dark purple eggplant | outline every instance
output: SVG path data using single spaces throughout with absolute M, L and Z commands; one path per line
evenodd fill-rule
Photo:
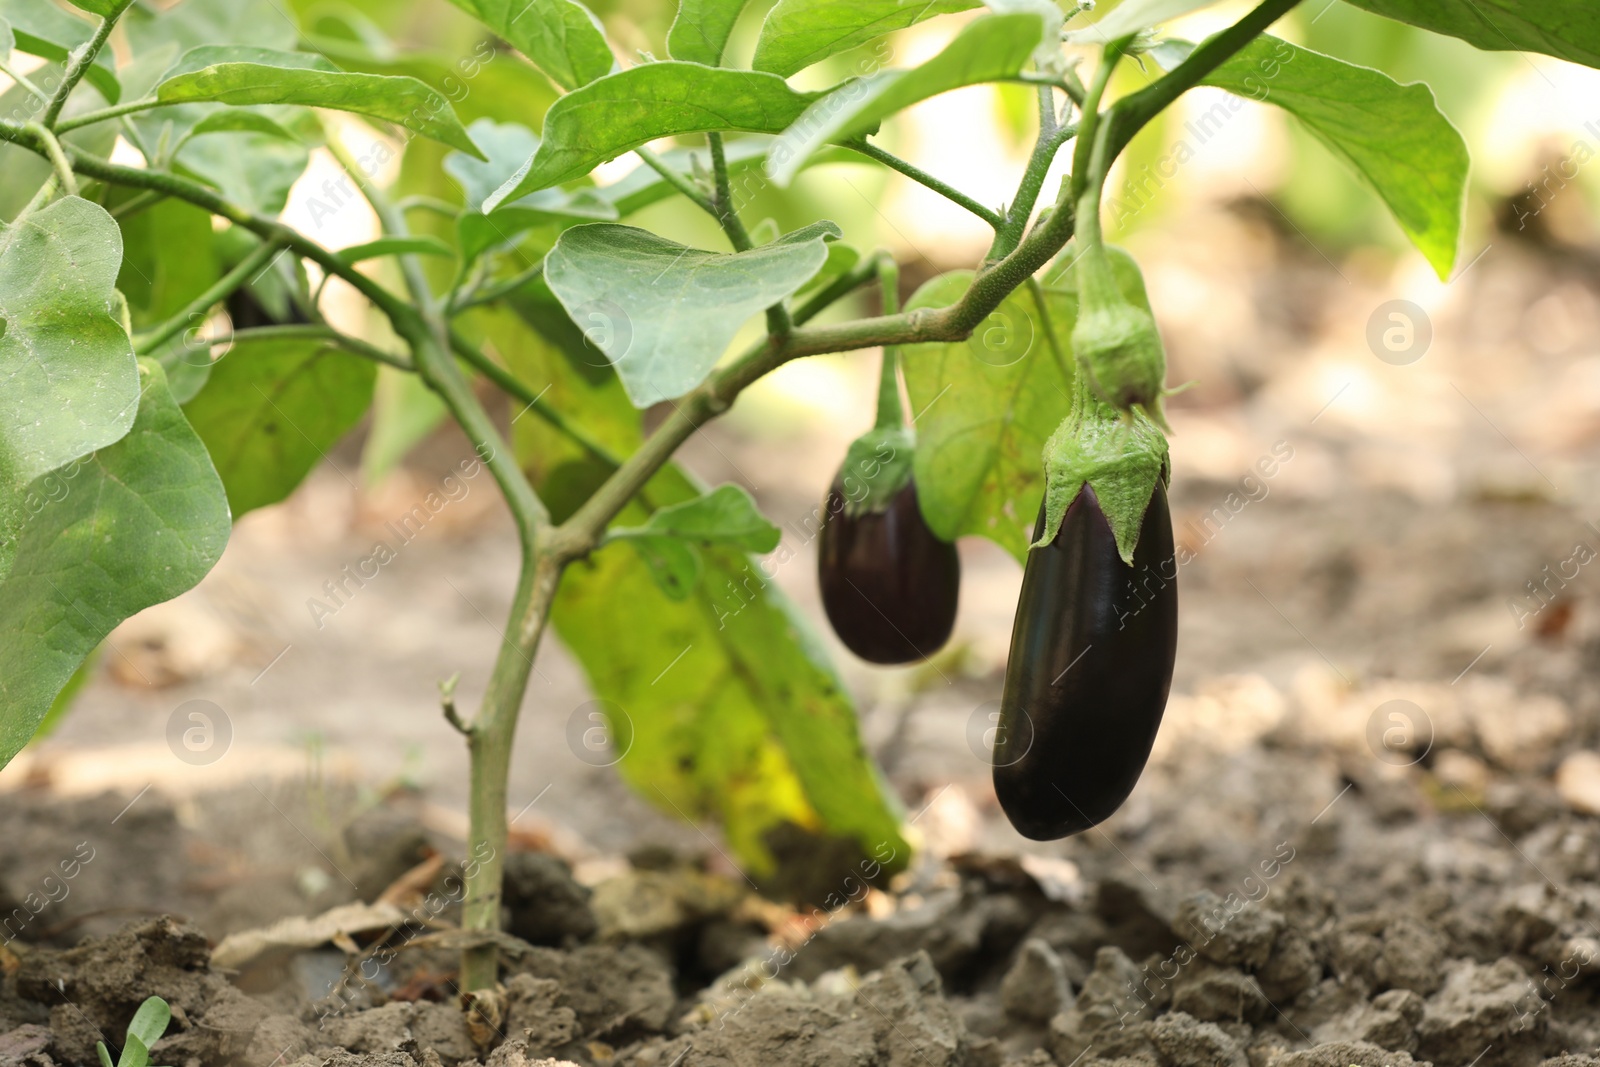
M 1054 540 L 1030 550 L 1016 614 L 993 758 L 995 792 L 1006 815 L 1021 834 L 1033 840 L 1052 840 L 1083 831 L 1108 818 L 1129 797 L 1147 761 L 1166 705 L 1175 657 L 1178 615 L 1174 541 L 1165 489 L 1158 482 L 1144 513 L 1131 566 L 1120 557 L 1113 532 L 1092 489 L 1085 484 L 1068 508 Z M 1034 540 L 1042 536 L 1045 518 L 1042 506 Z
M 958 605 L 960 565 L 956 546 L 937 537 L 921 516 L 914 482 L 908 480 L 879 511 L 848 508 L 843 476 L 830 487 L 821 528 L 818 571 L 823 606 L 834 631 L 854 654 L 874 664 L 903 664 L 927 658 L 944 645 L 952 632 Z

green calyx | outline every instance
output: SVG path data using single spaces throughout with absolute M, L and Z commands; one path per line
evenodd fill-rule
M 850 444 L 837 478 L 844 500 L 844 514 L 849 517 L 885 511 L 898 493 L 911 482 L 915 441 L 914 432 L 904 425 L 870 429 Z
M 1159 480 L 1164 482 L 1170 474 L 1168 442 L 1158 426 L 1140 410 L 1120 418 L 1109 408 L 1091 399 L 1063 420 L 1044 448 L 1046 483 L 1044 529 L 1032 547 L 1044 546 L 1054 539 L 1067 511 L 1085 484 L 1091 488 L 1110 525 L 1122 560 L 1131 565 L 1145 511 Z
M 1159 332 L 1150 310 L 1127 298 L 1118 282 L 1105 248 L 1097 243 L 1084 246 L 1076 265 L 1079 300 L 1079 313 L 1070 342 L 1091 388 L 1105 402 L 1124 414 L 1140 408 L 1159 424 L 1164 421 L 1161 406 L 1166 370 L 1166 359 Z

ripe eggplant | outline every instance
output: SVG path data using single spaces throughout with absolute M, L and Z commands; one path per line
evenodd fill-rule
M 1020 833 L 1033 840 L 1052 840 L 1083 831 L 1108 818 L 1128 797 L 1146 764 L 1165 708 L 1177 647 L 1177 597 L 1174 541 L 1165 489 L 1157 482 L 1143 516 L 1131 566 L 1121 558 L 1112 530 L 1093 490 L 1085 483 L 1070 505 L 1053 540 L 1030 550 L 1016 615 L 993 756 L 995 790 L 1003 810 Z M 1042 506 L 1034 540 L 1042 536 L 1046 516 Z
M 849 505 L 842 471 L 829 490 L 820 533 L 818 573 L 823 604 L 831 625 L 844 644 L 860 658 L 876 664 L 903 664 L 927 658 L 945 644 L 953 629 L 958 603 L 960 564 L 955 546 L 938 538 L 921 517 L 914 481 L 907 480 L 880 509 L 859 509 Z

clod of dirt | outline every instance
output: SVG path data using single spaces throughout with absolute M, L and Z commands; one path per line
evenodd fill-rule
M 47 1053 L 53 1037 L 48 1028 L 35 1024 L 26 1024 L 0 1036 L 0 1067 L 53 1067 L 54 1062 Z
M 116 935 L 65 951 L 37 950 L 25 957 L 15 979 L 18 996 L 51 1006 L 51 1026 L 56 1038 L 51 1052 L 58 1058 L 81 1063 L 96 1063 L 95 1040 L 120 1047 L 120 1039 L 138 1006 L 149 996 L 160 996 L 172 1006 L 175 1033 L 205 1018 L 208 1005 L 232 992 L 224 979 L 209 972 L 209 947 L 203 932 L 168 917 L 130 925 Z
M 1174 1012 L 1182 1012 L 1202 1021 L 1260 1021 L 1271 1008 L 1257 981 L 1247 974 L 1201 959 L 1188 964 L 1173 982 L 1171 1007 Z
M 750 1063 L 782 1067 L 976 1067 L 973 1040 L 943 995 L 938 972 L 927 952 L 918 952 L 866 977 L 853 994 L 832 995 L 775 982 L 705 1024 L 689 1029 L 682 1037 L 636 1056 L 633 1062 L 692 1067 L 744 1067 Z
M 1265 967 L 1285 923 L 1284 918 L 1276 912 L 1262 908 L 1245 898 L 1236 897 L 1225 899 L 1206 890 L 1184 898 L 1178 906 L 1172 929 L 1191 944 L 1198 954 L 1219 964 L 1245 967 L 1253 971 Z
M 512 965 L 511 971 L 558 982 L 560 989 L 559 1006 L 571 1009 L 577 1018 L 579 1040 L 601 1039 L 614 1043 L 626 1038 L 664 1031 L 676 1002 L 670 968 L 658 955 L 636 944 L 619 946 L 593 945 L 569 951 L 533 947 Z
M 822 927 L 802 953 L 797 954 L 791 974 L 809 982 L 827 972 L 851 965 L 862 972 L 880 969 L 893 961 L 923 949 L 943 976 L 949 977 L 961 971 L 977 954 L 983 941 L 986 914 L 958 890 L 953 889 L 931 894 L 921 906 L 900 911 L 881 920 L 858 916 L 833 921 Z
M 1119 947 L 1106 946 L 1096 954 L 1094 967 L 1070 1009 L 1051 1018 L 1048 1047 L 1059 1063 L 1071 1063 L 1093 1049 L 1096 1055 L 1105 1058 L 1151 1052 L 1148 1021 L 1154 1014 L 1154 1006 L 1139 995 L 1142 972 Z
M 518 1039 L 531 1055 L 552 1055 L 571 1044 L 575 1039 L 578 1029 L 578 1017 L 572 1008 L 560 1005 L 561 987 L 557 982 L 523 973 L 511 977 L 506 983 L 507 1005 L 505 1031 L 508 1037 Z
M 1335 1042 L 1316 1046 L 1310 1049 L 1283 1054 L 1270 1061 L 1268 1067 L 1350 1067 L 1357 1064 L 1361 1067 L 1412 1067 L 1416 1062 L 1409 1053 L 1387 1051 L 1375 1045 L 1362 1042 Z
M 1002 981 L 1000 991 L 1001 1002 L 1007 1014 L 1032 1022 L 1043 1023 L 1072 1004 L 1073 992 L 1061 957 L 1043 939 L 1033 938 L 1024 942 L 1012 966 Z
M 1357 1005 L 1344 1015 L 1317 1028 L 1313 1035 L 1319 1042 L 1352 1041 L 1369 1043 L 1389 1051 L 1416 1052 L 1419 1040 L 1416 1030 L 1423 1017 L 1425 1004 L 1419 995 L 1409 990 L 1395 989 L 1381 994 L 1369 1003 Z
M 1418 1029 L 1420 1055 L 1441 1063 L 1468 1063 L 1491 1046 L 1501 1050 L 1526 1050 L 1528 1062 L 1536 1061 L 1539 1042 L 1547 1027 L 1548 1017 L 1535 987 L 1518 965 L 1506 957 L 1489 964 L 1458 960 L 1449 970 L 1438 993 L 1430 999 Z
M 634 869 L 598 884 L 589 903 L 598 926 L 598 936 L 605 941 L 644 940 L 673 935 L 694 924 L 728 912 L 744 894 L 741 887 L 725 879 L 675 861 L 650 856 L 651 867 Z
M 1183 1012 L 1175 1011 L 1160 1017 L 1150 1028 L 1149 1038 L 1159 1053 L 1163 1067 L 1247 1067 L 1247 1061 L 1241 1044 L 1214 1023 L 1202 1022 Z
M 534 945 L 556 946 L 586 941 L 596 933 L 597 921 L 590 907 L 590 891 L 576 883 L 567 864 L 559 858 L 541 853 L 523 852 L 510 854 L 505 862 L 503 892 L 510 919 L 507 929 L 512 934 Z
M 1179 941 L 1173 934 L 1175 907 L 1164 892 L 1138 879 L 1114 875 L 1104 879 L 1099 883 L 1095 900 L 1096 911 L 1107 925 L 1107 940 L 1136 960 L 1153 954 L 1168 955 Z

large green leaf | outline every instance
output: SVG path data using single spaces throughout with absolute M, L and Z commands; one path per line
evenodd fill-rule
M 748 0 L 681 0 L 667 36 L 668 51 L 671 58 L 714 66 L 720 65 L 727 43 L 736 23 Z
M 767 14 L 756 47 L 752 67 L 787 77 L 823 59 L 937 15 L 968 10 L 981 5 L 977 0 L 781 0 Z
M 724 547 L 705 550 L 703 581 L 687 599 L 673 600 L 659 588 L 638 553 L 620 543 L 604 548 L 567 570 L 552 615 L 557 634 L 581 665 L 597 698 L 610 703 L 621 772 L 643 797 L 675 817 L 719 822 L 732 851 L 746 870 L 779 886 L 815 867 L 816 853 L 774 855 L 772 840 L 790 826 L 822 838 L 845 838 L 856 852 L 876 856 L 891 873 L 909 858 L 892 801 L 860 742 L 853 705 L 811 631 L 770 579 L 770 567 L 789 560 L 781 547 L 765 570 L 746 553 Z M 580 423 L 593 438 L 617 454 L 629 454 L 642 440 L 641 419 L 610 370 L 583 363 L 583 348 L 562 352 L 504 312 L 475 312 L 518 377 L 547 392 L 545 399 L 562 411 L 581 413 Z M 557 518 L 568 514 L 610 470 L 531 416 L 517 422 L 516 450 Z M 653 510 L 694 499 L 700 490 L 670 464 L 651 481 L 618 521 L 640 525 Z M 844 867 L 823 874 L 828 881 L 856 872 Z
M 482 156 L 444 96 L 415 78 L 356 73 L 339 70 L 321 56 L 236 45 L 232 46 L 203 46 L 186 53 L 156 88 L 155 97 L 164 104 L 215 102 L 235 106 L 286 104 L 331 108 L 391 122 L 475 156 Z
M 16 49 L 64 65 L 73 50 L 89 42 L 94 32 L 93 24 L 72 16 L 46 0 L 0 0 L 0 16 L 12 26 Z M 98 55 L 85 76 L 87 81 L 110 103 L 117 103 L 121 96 L 121 88 L 116 73 L 111 49 L 105 47 Z M 7 115 L 14 120 L 34 117 L 30 114 L 25 116 Z
M 1432 91 L 1424 83 L 1401 85 L 1378 70 L 1357 66 L 1263 34 L 1205 78 L 1205 83 L 1283 108 L 1296 116 L 1317 139 L 1348 164 L 1387 204 L 1401 228 L 1443 278 L 1448 277 L 1457 254 L 1470 160 L 1462 135 L 1438 109 Z
M 213 367 L 209 382 L 184 410 L 212 456 L 235 516 L 285 498 L 336 442 L 355 425 L 372 402 L 376 365 L 320 340 L 264 339 L 236 343 Z
M 1482 50 L 1522 50 L 1542 53 L 1600 69 L 1600 8 L 1590 0 L 1349 0 L 1353 5 L 1396 20 L 1462 39 Z
M 457 6 L 474 15 L 525 55 L 563 89 L 572 90 L 612 72 L 615 62 L 600 23 L 588 9 L 574 0 L 451 0 Z
M 781 78 L 768 73 L 713 68 L 693 63 L 668 61 L 646 64 L 604 77 L 559 99 L 546 114 L 542 143 L 522 170 L 484 204 L 487 210 L 530 193 L 587 174 L 594 166 L 661 137 L 708 131 L 732 131 L 777 134 L 789 128 L 819 94 L 797 93 Z
M 160 365 L 146 359 L 138 365 L 142 389 L 133 426 L 124 438 L 75 463 L 63 494 L 38 511 L 25 526 L 13 566 L 0 585 L 0 707 L 0 764 L 10 760 L 31 738 L 37 726 L 85 658 L 118 623 L 146 607 L 169 599 L 197 583 L 221 556 L 231 527 L 223 489 L 203 447 L 168 391 Z
M 1013 78 L 1023 70 L 1040 41 L 1042 20 L 1034 13 L 988 15 L 971 21 L 939 54 L 914 69 L 882 71 L 839 88 L 810 106 L 769 150 L 767 172 L 780 185 L 786 185 L 805 164 L 810 155 L 827 144 L 845 141 L 875 131 L 883 119 L 929 97 L 969 85 Z
M 211 286 L 223 272 L 214 248 L 216 242 L 210 214 L 185 202 L 167 198 L 121 221 L 125 248 L 117 288 L 126 298 L 135 332 L 146 330 L 177 315 Z M 165 369 L 168 387 L 180 405 L 192 398 L 207 378 L 211 365 L 209 348 L 193 346 L 195 332 L 205 325 L 203 316 L 153 354 Z M 117 194 L 124 204 L 134 193 L 125 190 Z
M 37 478 L 122 437 L 133 423 L 139 396 L 139 378 L 130 339 L 116 316 L 115 284 L 123 249 L 121 231 L 104 209 L 84 199 L 69 196 L 37 211 L 20 224 L 0 227 L 0 578 L 7 572 L 23 525 L 39 504 L 27 489 Z
M 136 56 L 163 45 L 174 44 L 179 53 L 204 45 L 240 44 L 273 49 L 289 49 L 295 46 L 300 32 L 290 13 L 290 7 L 279 0 L 184 0 L 157 13 L 155 5 L 134 4 L 120 23 Z
M 964 342 L 905 346 L 902 365 L 917 434 L 914 467 L 920 507 L 931 528 L 944 540 L 975 534 L 991 539 L 1021 561 L 1025 561 L 1035 516 L 1044 491 L 1043 446 L 1070 409 L 1073 358 L 1067 343 L 1075 317 L 1076 301 L 1048 289 L 1045 300 L 1057 343 L 1053 347 L 1033 294 L 1025 287 L 1011 294 Z M 942 275 L 924 284 L 906 304 L 906 309 L 948 306 L 970 286 L 970 271 Z
M 640 407 L 682 395 L 705 379 L 748 318 L 796 291 L 822 267 L 827 257 L 825 239 L 840 236 L 837 227 L 824 221 L 790 233 L 769 244 L 736 254 L 718 254 L 690 248 L 635 227 L 605 224 L 578 226 L 563 233 L 546 259 L 545 280 L 571 316 L 615 366 L 633 402 Z

